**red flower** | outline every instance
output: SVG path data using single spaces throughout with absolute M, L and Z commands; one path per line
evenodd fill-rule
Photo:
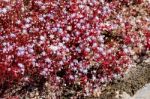
M 43 77 L 53 79 L 49 82 L 55 85 L 59 85 L 59 87 L 63 87 L 67 84 L 73 84 L 80 83 L 83 90 L 88 86 L 87 89 L 92 90 L 92 88 L 99 85 L 106 80 L 111 81 L 116 74 L 122 75 L 129 63 L 133 58 L 129 56 L 131 51 L 139 44 L 143 47 L 145 47 L 141 49 L 150 49 L 150 33 L 146 33 L 143 35 L 145 30 L 144 29 L 148 26 L 139 27 L 139 32 L 134 32 L 135 26 L 132 21 L 130 23 L 130 17 L 134 17 L 135 19 L 138 23 L 142 21 L 142 19 L 138 19 L 132 15 L 133 9 L 129 7 L 130 8 L 121 5 L 131 5 L 133 1 L 129 0 L 113 0 L 110 2 L 103 0 L 92 0 L 90 3 L 86 0 L 69 0 L 71 1 L 63 0 L 30 0 L 29 4 L 25 5 L 24 4 L 23 0 L 0 0 L 0 85 L 6 81 L 11 84 L 14 82 L 17 83 L 23 79 L 28 78 L 30 83 L 34 83 L 35 77 Z M 143 2 L 143 0 L 134 0 L 135 4 L 139 4 Z M 122 51 L 125 47 L 127 54 Z M 65 70 L 59 74 L 59 76 L 57 72 L 63 70 Z M 18 64 L 23 64 L 19 66 Z M 124 17 L 128 16 L 128 18 Z M 145 20 L 149 20 L 145 18 Z M 142 25 L 146 25 L 146 23 Z

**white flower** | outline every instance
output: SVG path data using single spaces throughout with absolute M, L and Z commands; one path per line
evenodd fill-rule
M 58 46 L 51 45 L 49 48 L 54 51 L 57 51 L 59 49 Z
M 28 30 L 24 29 L 22 31 L 23 34 L 27 33 L 27 31 Z
M 45 37 L 44 36 L 40 36 L 40 40 L 45 41 Z
M 2 1 L 8 2 L 11 0 L 4 0 Z
M 125 53 L 128 53 L 130 51 L 126 48 L 123 49 Z
M 44 51 L 40 54 L 44 56 L 46 55 L 46 52 Z
M 103 52 L 105 50 L 101 47 L 100 47 L 97 49 L 101 52 Z
M 63 40 L 67 42 L 68 42 L 70 38 L 68 37 L 63 37 Z
M 82 50 L 78 47 L 77 46 L 76 50 L 79 54 L 81 51 Z
M 48 70 L 48 68 L 44 68 L 44 71 L 47 72 Z
M 71 74 L 69 77 L 70 79 L 74 79 L 74 78 Z
M 25 24 L 24 28 L 29 28 L 31 25 L 32 24 Z
M 45 62 L 50 63 L 51 63 L 51 61 L 48 57 L 47 59 L 46 57 Z
M 41 5 L 41 9 L 43 9 L 43 10 L 47 7 L 43 5 L 42 7 Z
M 25 68 L 24 64 L 20 63 L 18 63 L 18 66 L 23 69 L 24 68 Z
M 40 22 L 41 21 L 44 21 L 45 20 L 44 17 L 39 17 Z
M 16 35 L 12 33 L 11 32 L 10 37 L 14 37 L 12 38 L 16 37 Z
M 25 48 L 23 47 L 18 47 L 18 50 L 17 55 L 20 56 L 24 55 L 25 51 Z
M 61 47 L 63 47 L 65 45 L 62 43 L 57 44 Z
M 108 49 L 107 52 L 108 53 L 112 53 L 112 49 Z
M 92 79 L 93 81 L 97 79 L 96 78 L 95 76 L 92 76 Z
M 1 9 L 0 8 L 0 13 L 5 13 L 3 14 L 7 13 L 7 9 L 5 8 Z
M 16 24 L 20 24 L 21 22 L 22 21 L 18 20 L 17 19 Z
M 87 74 L 87 69 L 85 69 L 84 68 L 83 73 Z
M 34 51 L 33 48 L 29 48 L 28 52 L 29 51 L 31 53 L 35 52 Z
M 100 42 L 104 42 L 104 36 L 99 36 L 99 40 Z
M 63 61 L 60 61 L 59 64 L 62 65 L 64 64 Z
M 96 43 L 94 43 L 92 47 L 97 47 L 99 45 Z
M 42 71 L 40 74 L 45 76 L 47 74 L 46 71 Z
M 24 20 L 28 23 L 30 23 L 31 19 L 32 18 L 27 18 Z
M 50 35 L 50 38 L 53 39 L 54 37 L 54 35 Z
M 72 30 L 72 26 L 67 26 L 67 30 L 71 31 Z
M 86 47 L 88 48 L 85 48 L 86 53 L 87 52 L 90 52 L 90 48 Z

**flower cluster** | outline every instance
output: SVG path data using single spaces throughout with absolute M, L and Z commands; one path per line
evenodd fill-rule
M 143 51 L 147 52 L 150 48 L 150 17 L 148 17 L 148 13 L 146 17 L 140 17 L 143 15 L 137 15 L 143 13 L 140 8 L 136 8 L 136 4 L 137 5 L 143 7 L 144 11 L 147 12 L 147 8 L 150 7 L 149 5 L 143 5 L 144 1 L 140 0 L 68 0 L 70 1 L 64 0 L 1 0 L 0 3 L 0 85 L 7 82 L 12 83 L 17 82 L 23 80 L 33 80 L 34 75 L 44 76 L 49 79 L 50 77 L 50 82 L 61 87 L 69 85 L 78 85 L 82 87 L 84 92 L 89 96 L 93 89 L 99 86 L 103 83 L 109 82 L 115 78 L 122 76 L 130 64 L 139 57 L 137 55 Z M 132 6 L 133 2 L 135 5 Z

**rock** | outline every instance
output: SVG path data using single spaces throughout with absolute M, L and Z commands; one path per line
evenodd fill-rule
M 122 98 L 123 99 L 150 99 L 150 83 L 148 84 L 146 84 L 143 88 L 139 89 L 133 97 L 132 97 L 128 94 L 125 92 L 123 92 L 122 96 L 121 94 Z

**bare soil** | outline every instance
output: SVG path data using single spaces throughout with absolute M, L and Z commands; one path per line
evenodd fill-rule
M 127 73 L 123 79 L 112 81 L 114 82 L 109 83 L 106 87 L 102 92 L 102 93 L 99 98 L 89 98 L 92 99 L 119 99 L 117 98 L 121 99 L 121 97 L 116 97 L 118 91 L 120 95 L 121 94 L 123 93 L 121 92 L 125 92 L 132 96 L 138 91 L 136 90 L 138 90 L 144 86 L 145 84 L 150 83 L 150 64 L 146 63 L 142 63 L 136 66 L 137 67 L 132 67 L 128 73 Z

